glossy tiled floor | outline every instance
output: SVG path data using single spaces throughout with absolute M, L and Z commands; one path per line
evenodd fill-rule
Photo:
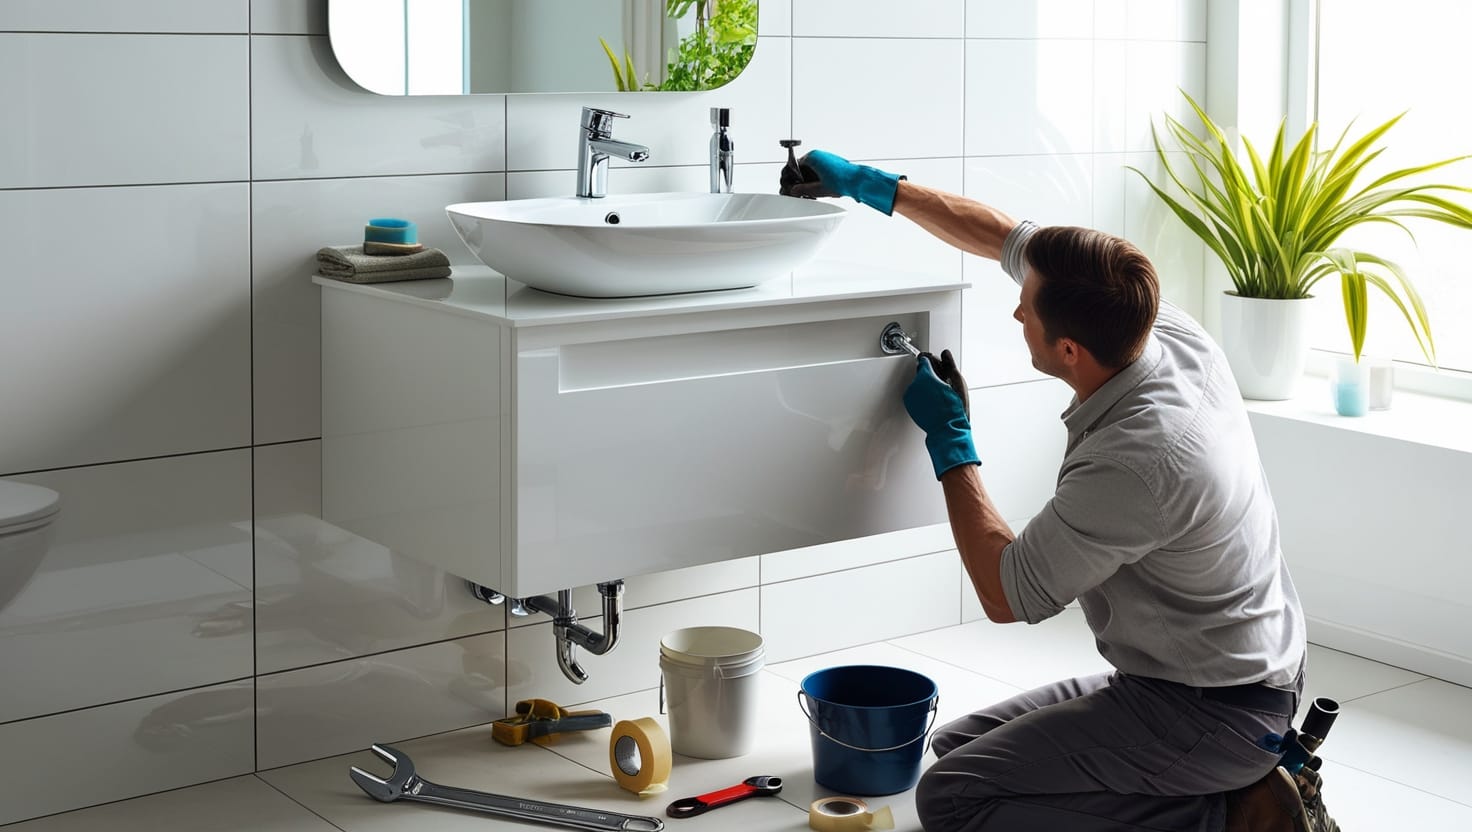
M 941 688 L 940 720 L 953 718 L 971 709 L 1066 674 L 1083 674 L 1103 668 L 1077 610 L 1070 610 L 1040 627 L 1000 626 L 979 622 L 770 666 L 761 675 L 761 734 L 757 749 L 745 757 L 720 762 L 677 758 L 669 792 L 643 801 L 618 789 L 607 774 L 607 730 L 569 737 L 549 751 L 538 747 L 506 748 L 491 742 L 487 728 L 475 728 L 399 743 L 426 778 L 445 784 L 657 816 L 672 798 L 712 791 L 758 773 L 787 778 L 781 799 L 753 800 L 690 820 L 668 822 L 670 830 L 800 830 L 806 828 L 805 808 L 821 791 L 812 781 L 807 730 L 794 698 L 798 679 L 811 670 L 838 664 L 871 663 L 908 667 L 933 677 Z M 1470 829 L 1472 818 L 1472 690 L 1315 646 L 1311 651 L 1309 696 L 1330 695 L 1347 704 L 1325 750 L 1326 801 L 1346 832 L 1391 829 Z M 12 825 L 5 832 L 131 832 L 149 830 L 308 832 L 446 832 L 532 828 L 472 814 L 406 803 L 380 804 L 365 797 L 346 777 L 350 764 L 382 769 L 367 753 L 358 753 Z M 654 714 L 657 693 L 648 691 L 592 703 L 621 719 Z M 911 794 L 875 800 L 893 807 L 900 830 L 918 830 Z

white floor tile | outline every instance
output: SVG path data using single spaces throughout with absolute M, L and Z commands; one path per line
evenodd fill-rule
M 160 830 L 189 830 L 193 832 L 254 832 L 259 829 L 274 832 L 331 832 L 335 828 L 251 774 L 222 781 L 57 815 L 6 827 L 6 832 L 156 832 Z
M 939 719 L 943 721 L 1027 687 L 1102 669 L 1078 610 L 1072 609 L 1038 627 L 1005 627 L 981 622 L 772 665 L 760 674 L 758 747 L 747 755 L 722 761 L 677 757 L 668 791 L 642 799 L 617 789 L 608 773 L 608 729 L 568 735 L 550 749 L 497 746 L 485 725 L 401 743 L 422 776 L 440 784 L 659 817 L 672 800 L 724 788 L 759 773 L 784 777 L 780 799 L 753 799 L 678 824 L 686 830 L 802 830 L 808 804 L 829 792 L 813 783 L 810 736 L 796 698 L 799 680 L 813 670 L 844 664 L 872 663 L 910 668 L 934 678 L 941 692 Z M 1345 710 L 1323 751 L 1327 808 L 1345 829 L 1472 829 L 1472 728 L 1463 717 L 1472 706 L 1472 689 L 1421 678 L 1402 670 L 1316 646 L 1311 648 L 1310 694 L 1329 695 L 1346 702 Z M 365 751 L 238 778 L 39 819 L 6 828 L 7 832 L 130 832 L 157 829 L 185 829 L 218 832 L 270 829 L 274 832 L 330 832 L 329 823 L 347 832 L 388 832 L 520 829 L 527 827 L 466 812 L 406 803 L 382 805 L 362 794 L 347 777 L 348 766 L 359 765 L 384 775 L 388 768 Z M 588 703 L 620 720 L 651 716 L 667 727 L 653 690 Z M 912 792 L 870 799 L 870 805 L 892 807 L 899 830 L 919 831 Z
M 1304 708 L 1316 697 L 1328 697 L 1343 703 L 1426 679 L 1427 677 L 1347 653 L 1311 644 L 1309 650 L 1306 685 L 1303 698 Z
M 1027 690 L 1064 679 L 1106 671 L 1112 668 L 1097 652 L 1093 636 L 1088 629 L 1080 609 L 1069 608 L 1053 618 L 1033 626 L 1020 623 L 1000 625 L 985 621 L 934 631 L 891 641 L 896 645 Z
M 1331 816 L 1346 830 L 1451 830 L 1472 829 L 1472 807 L 1430 793 L 1420 788 L 1413 788 L 1356 769 L 1326 761 L 1321 771 L 1324 778 L 1324 803 Z
M 669 801 L 687 795 L 684 787 L 644 798 L 621 790 L 608 773 L 608 729 L 568 738 L 585 749 L 576 762 L 532 745 L 510 748 L 495 743 L 484 726 L 403 743 L 394 747 L 410 756 L 419 775 L 437 784 L 639 815 L 662 816 Z M 385 806 L 367 797 L 348 777 L 349 766 L 356 765 L 384 776 L 389 768 L 366 751 L 264 773 L 260 776 L 346 832 L 393 832 L 433 829 L 437 832 L 466 832 L 528 829 L 526 825 L 479 814 L 400 801 Z M 748 801 L 744 804 L 681 823 L 681 828 L 695 832 L 704 829 L 794 828 L 803 816 L 778 801 Z M 751 774 L 746 772 L 736 779 L 687 792 L 693 795 L 738 782 Z M 654 694 L 647 692 L 647 713 L 654 711 Z M 615 712 L 616 717 L 641 715 Z
M 1327 762 L 1338 763 L 1472 806 L 1472 724 L 1466 717 L 1472 710 L 1472 690 L 1438 680 L 1427 680 L 1346 703 L 1320 753 Z M 1397 828 L 1415 828 L 1401 823 Z
M 933 554 L 761 587 L 761 627 L 768 658 L 773 662 L 821 653 L 887 638 L 957 624 L 960 620 L 959 583 L 953 551 L 944 551 Z M 832 622 L 838 626 L 814 626 L 814 622 Z
M 809 673 L 836 666 L 868 664 L 903 668 L 923 674 L 936 683 L 939 693 L 938 726 L 1022 692 L 1021 688 L 965 670 L 949 663 L 887 643 L 880 643 L 843 650 L 770 666 L 769 671 L 799 683 Z
M 814 783 L 810 734 L 796 698 L 799 683 L 764 670 L 759 705 L 761 737 L 756 749 L 744 756 L 723 760 L 705 760 L 676 756 L 667 799 L 659 804 L 659 813 L 669 801 L 733 785 L 753 775 L 776 775 L 785 780 L 780 798 L 792 809 L 804 813 L 814 800 L 834 793 Z M 793 829 L 805 827 L 802 814 L 795 814 L 796 823 L 782 821 L 790 813 L 777 811 L 766 801 L 751 800 L 704 816 L 711 822 L 720 821 L 732 830 Z M 608 729 L 567 738 L 551 750 L 588 767 L 603 770 L 608 766 Z M 618 719 L 652 716 L 667 728 L 667 717 L 657 715 L 657 692 L 646 691 L 592 703 Z M 897 829 L 919 832 L 920 826 L 914 807 L 913 791 L 883 797 L 865 798 L 872 807 L 888 805 L 894 811 Z M 766 811 L 777 816 L 774 823 L 755 813 L 766 803 Z M 927 753 L 922 765 L 929 765 L 935 758 Z M 681 820 L 681 830 L 689 824 Z

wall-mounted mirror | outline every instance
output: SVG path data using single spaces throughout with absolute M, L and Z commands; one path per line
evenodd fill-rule
M 350 78 L 365 89 L 385 95 L 429 95 L 641 91 L 694 91 L 724 86 L 745 68 L 755 50 L 759 0 L 329 0 L 329 36 L 335 55 Z

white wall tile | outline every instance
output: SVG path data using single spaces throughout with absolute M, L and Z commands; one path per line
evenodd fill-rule
M 712 91 L 678 94 L 652 92 L 563 95 L 512 95 L 507 100 L 507 161 L 509 170 L 576 170 L 581 108 L 585 106 L 612 110 L 631 117 L 615 121 L 614 138 L 649 146 L 650 157 L 645 163 L 611 162 L 610 182 L 619 176 L 622 168 L 709 165 L 710 107 L 728 107 L 731 111 L 730 134 L 735 143 L 738 162 L 785 162 L 786 151 L 777 143 L 791 134 L 790 86 L 792 39 L 762 37 L 748 66 L 732 83 Z
M 0 77 L 26 80 L 0 86 L 0 109 L 7 117 L 0 129 L 0 188 L 239 180 L 248 177 L 247 38 L 243 36 L 51 34 L 0 34 Z M 158 239 L 160 228 L 129 228 L 134 238 Z
M 1059 154 L 1092 151 L 1092 85 L 1079 82 L 1093 73 L 1093 44 L 1059 40 L 970 40 L 966 42 L 965 74 L 965 155 Z M 1008 79 L 1005 84 L 996 82 L 1000 78 Z
M 457 265 L 479 263 L 458 238 L 443 211 L 446 205 L 470 201 L 494 201 L 504 198 L 504 174 L 467 175 L 259 182 L 252 185 L 252 239 L 254 327 L 254 433 L 256 443 L 290 441 L 320 436 L 320 288 L 311 282 L 317 249 L 332 245 L 349 245 L 361 242 L 363 226 L 369 218 L 387 216 L 415 220 L 421 243 L 443 250 Z
M 989 494 L 1004 518 L 1031 517 L 1053 496 L 1066 444 L 1066 431 L 1058 416 L 1071 401 L 1074 392 L 1061 381 L 1049 380 L 970 390 L 974 440 L 982 464 L 981 475 Z
M 1023 337 L 1021 324 L 1013 317 L 1019 302 L 1020 290 L 1016 283 L 1004 273 L 997 262 L 968 255 L 965 259 L 965 279 L 972 285 L 963 292 L 963 348 L 959 358 L 961 370 L 970 387 L 984 387 L 1043 379 L 1047 377 L 1033 367 L 1029 350 Z
M 966 573 L 964 564 L 960 563 L 958 553 L 958 568 L 960 572 L 961 613 L 962 623 L 969 623 L 987 619 L 969 575 Z M 1007 525 L 1015 534 L 1020 532 L 1030 520 L 1030 517 L 1018 517 L 1016 518 L 1004 518 Z
M 1200 320 L 1203 314 L 1203 273 L 1207 251 L 1204 243 L 1154 193 L 1138 174 L 1124 170 L 1125 237 L 1141 249 L 1151 260 L 1157 271 L 1162 297 L 1178 305 Z M 1134 167 L 1159 184 L 1166 178 L 1158 156 L 1151 153 L 1124 154 L 1123 164 Z M 1184 154 L 1172 153 L 1168 157 L 1179 173 L 1189 166 Z M 1117 160 L 1115 155 L 1101 156 L 1100 162 Z
M 1188 41 L 1204 42 L 1206 38 L 1206 12 L 1207 0 L 1126 0 L 1126 36 L 1133 39 Z M 1101 4 L 1118 4 L 1118 0 L 1097 0 Z
M 0 824 L 248 773 L 253 763 L 252 687 L 249 681 L 131 701 L 43 718 L 0 725 L 0 746 L 13 751 L 0 758 L 0 781 L 5 782 L 5 800 L 0 802 Z
M 1094 0 L 966 0 L 966 37 L 993 38 L 1092 38 L 1094 33 Z
M 792 0 L 794 12 L 793 33 L 798 36 L 817 37 L 951 38 L 960 37 L 963 31 L 964 0 L 914 0 L 901 4 L 885 0 Z
M 959 573 L 961 613 L 961 620 L 963 624 L 986 619 L 985 613 L 964 565 L 960 562 L 958 553 L 957 566 Z M 1019 531 L 1014 526 L 1013 531 Z
M 0 354 L 26 357 L 9 368 L 6 385 L 15 393 L 0 398 L 0 474 L 245 445 L 249 443 L 249 334 L 248 187 L 244 183 L 153 187 L 0 191 L 0 226 L 9 229 L 5 268 L 0 273 Z
M 630 610 L 758 586 L 761 580 L 761 558 L 758 556 L 722 561 L 658 573 L 636 576 L 625 579 L 624 610 Z M 595 585 L 574 588 L 573 605 L 582 618 L 598 616 L 602 608 L 602 598 Z M 547 618 L 542 615 L 519 616 L 509 615 L 506 622 L 513 627 L 524 627 L 547 623 Z
M 623 617 L 621 642 L 609 653 L 598 657 L 579 650 L 578 660 L 590 678 L 580 686 L 567 681 L 557 665 L 551 624 L 543 616 L 538 626 L 512 628 L 507 634 L 507 703 L 534 697 L 548 698 L 566 706 L 659 686 L 659 640 L 675 629 L 698 626 L 730 626 L 758 632 L 759 601 L 757 589 L 753 588 L 628 611 Z M 601 632 L 602 618 L 590 616 L 583 622 L 593 629 Z
M 961 152 L 963 82 L 970 74 L 962 71 L 965 53 L 962 40 L 835 38 L 794 38 L 792 75 L 794 134 L 808 148 L 824 148 L 854 160 L 958 156 Z
M 505 170 L 505 105 L 503 96 L 378 96 L 355 85 L 341 70 L 325 37 L 272 36 L 251 37 L 251 171 L 255 180 L 293 178 L 496 171 Z
M 1093 195 L 1091 156 L 1085 155 L 1021 157 L 980 157 L 966 160 L 966 195 L 984 202 L 1018 220 L 1030 220 L 1043 225 L 1066 225 L 1091 226 Z M 1045 377 L 1034 369 L 1018 322 L 1012 317 L 1018 303 L 1019 288 L 995 261 L 969 255 L 964 259 L 965 277 L 972 286 L 963 292 L 963 332 L 962 369 L 970 386 L 979 387 L 1039 379 Z
M 1251 412 L 1252 427 L 1280 520 L 1282 547 L 1309 622 L 1314 642 L 1404 667 L 1414 667 L 1460 683 L 1472 683 L 1472 632 L 1452 623 L 1466 620 L 1470 610 L 1465 587 L 1472 585 L 1472 548 L 1461 526 L 1472 469 L 1472 456 L 1420 443 L 1369 434 L 1350 428 L 1329 427 L 1306 420 Z M 1351 421 L 1333 416 L 1326 388 L 1316 385 L 1324 397 L 1302 409 L 1342 424 Z M 1385 553 L 1394 553 L 1396 569 L 1384 569 Z
M 762 630 L 769 662 L 777 662 L 960 623 L 959 596 L 954 550 L 761 587 Z M 938 484 L 935 496 L 941 498 Z
M 1151 133 L 1152 119 L 1162 131 L 1165 126 L 1163 116 L 1167 114 L 1194 129 L 1200 124 L 1182 90 L 1205 107 L 1205 44 L 1196 43 L 1152 42 L 1130 42 L 1126 49 L 1126 92 L 1125 151 L 1150 151 L 1154 149 Z M 1122 149 L 1110 147 L 1099 150 Z
M 175 33 L 246 33 L 247 11 L 250 0 L 154 0 L 120 3 L 115 0 L 7 0 L 0 8 L 0 31 Z M 280 2 L 299 3 L 303 0 L 276 0 Z
M 864 264 L 868 266 L 935 275 L 958 281 L 962 279 L 962 253 L 900 215 L 888 216 L 850 199 L 844 198 L 833 201 L 848 210 L 848 215 L 819 253 L 818 259 Z M 962 191 L 962 160 L 953 159 L 880 159 L 864 163 L 905 176 L 915 183 L 954 193 Z M 799 151 L 811 149 L 806 141 Z
M 61 511 L 53 525 L 55 540 L 32 582 L 0 612 L 0 667 L 12 669 L 0 691 L 0 722 L 247 677 L 252 673 L 251 586 L 234 581 L 229 573 L 250 570 L 250 489 L 249 451 L 241 450 L 104 466 L 76 468 L 15 478 L 50 488 L 61 494 Z
M 321 520 L 321 442 L 313 441 L 255 448 L 256 673 L 268 673 L 499 630 L 503 627 L 504 611 L 471 597 L 465 581 Z
M 792 31 L 793 0 L 758 0 L 758 27 L 760 36 L 783 36 L 790 35 Z
M 1137 45 L 1123 40 L 1095 40 L 1094 45 L 1093 90 L 1093 149 L 1095 153 L 1123 151 L 1127 146 L 1127 126 L 1130 120 L 1127 52 Z M 1145 127 L 1148 136 L 1149 123 Z
M 1089 226 L 1092 221 L 1092 172 L 1089 154 L 991 157 L 978 157 L 965 159 L 965 194 L 995 207 L 1016 219 L 1027 219 L 1042 225 L 1068 225 Z
M 864 566 L 906 559 L 952 548 L 954 544 L 949 525 L 944 523 L 857 539 L 768 554 L 761 556 L 761 578 L 764 585 Z
M 1124 237 L 1126 226 L 1126 194 L 1130 177 L 1138 176 L 1125 168 L 1127 157 L 1123 154 L 1109 154 L 1099 153 L 1092 156 L 1093 178 L 1093 227 L 1104 232 Z
M 699 596 L 726 593 L 759 585 L 760 581 L 761 562 L 759 556 L 723 561 L 659 573 L 637 576 L 626 581 L 625 605 L 628 610 L 663 604 Z M 590 612 L 598 608 L 593 606 L 583 606 Z
M 342 662 L 258 677 L 256 697 L 257 768 L 265 769 L 366 748 L 373 743 L 392 742 L 489 722 L 505 715 L 505 637 L 501 632 Z
M 1128 0 L 1095 0 L 1094 17 L 1094 36 L 1097 41 L 1103 39 L 1125 39 L 1128 33 Z
M 329 0 L 250 0 L 250 27 L 253 34 L 300 34 L 328 35 L 327 16 Z
M 709 166 L 661 166 L 631 165 L 610 173 L 607 184 L 607 194 L 624 194 L 706 190 L 709 186 Z M 551 170 L 513 171 L 507 174 L 507 199 L 524 199 L 573 195 L 576 189 L 576 170 Z M 756 165 L 738 163 L 733 180 L 735 190 L 739 192 L 775 192 L 779 184 L 780 166 L 767 163 Z

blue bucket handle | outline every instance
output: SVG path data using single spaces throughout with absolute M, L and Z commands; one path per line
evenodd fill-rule
M 797 693 L 800 709 L 813 727 L 823 737 L 839 745 L 852 750 L 869 753 L 876 753 L 892 751 L 907 747 L 919 741 L 927 739 L 935 725 L 938 709 L 939 695 L 933 697 L 930 704 L 930 717 L 926 728 L 919 737 L 901 744 L 885 748 L 868 748 L 852 745 L 836 738 L 823 731 L 810 713 L 806 704 L 806 692 L 798 689 Z

